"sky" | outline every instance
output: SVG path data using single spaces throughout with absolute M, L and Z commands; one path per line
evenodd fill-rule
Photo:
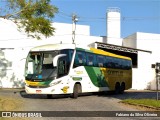
M 120 9 L 121 17 L 121 37 L 123 38 L 128 36 L 136 32 L 156 33 L 160 34 L 160 0 L 51 0 L 51 4 L 57 6 L 60 12 L 56 14 L 54 20 L 53 18 L 53 22 L 67 23 L 71 23 L 72 25 L 72 14 L 76 14 L 78 18 L 78 20 L 77 24 L 90 26 L 90 34 L 93 36 L 106 36 L 106 15 L 107 9 L 112 7 L 116 7 Z M 3 7 L 6 2 L 5 0 L 0 0 L 0 8 L 4 8 Z
M 84 25 L 89 25 L 90 27 L 90 34 L 93 36 L 106 36 L 106 13 L 107 9 L 113 7 L 117 7 L 120 9 L 121 17 L 121 37 L 123 38 L 128 36 L 136 32 L 156 33 L 160 34 L 160 0 L 52 0 L 52 4 L 59 8 L 59 13 L 54 16 L 56 17 L 52 20 L 55 22 L 70 23 L 72 23 L 72 14 L 76 14 L 78 18 L 78 20 L 77 24 Z

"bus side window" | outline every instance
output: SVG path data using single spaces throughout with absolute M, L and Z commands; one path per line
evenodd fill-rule
M 81 51 L 77 51 L 76 54 L 74 63 L 74 67 L 76 67 L 86 65 L 86 57 L 85 52 Z
M 70 63 L 73 57 L 73 50 L 69 50 L 69 61 Z
M 131 69 L 131 61 L 127 60 L 126 61 L 126 67 L 127 69 Z
M 122 67 L 123 65 L 122 69 L 129 70 L 127 69 L 131 69 L 131 61 L 127 60 L 122 60 Z
M 96 62 L 95 61 L 95 55 L 91 53 L 86 53 L 87 59 L 87 63 L 86 61 L 87 65 L 88 66 L 95 66 Z
M 122 69 L 126 69 L 125 62 L 126 61 L 122 59 L 121 61 Z
M 122 63 L 122 59 L 119 59 L 119 68 L 122 69 L 123 69 Z
M 97 54 L 97 59 L 98 67 L 104 67 L 105 60 L 104 56 L 98 55 Z
M 106 58 L 105 62 L 105 66 L 108 68 L 111 68 L 112 64 L 111 66 L 111 57 L 107 56 L 104 58 Z
M 118 58 L 114 58 L 115 60 L 115 68 L 120 69 L 120 59 Z

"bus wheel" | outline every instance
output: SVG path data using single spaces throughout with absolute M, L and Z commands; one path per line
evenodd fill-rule
M 76 99 L 77 98 L 78 98 L 79 93 L 81 89 L 81 88 L 80 84 L 75 84 L 74 87 L 72 97 Z
M 120 93 L 120 84 L 117 82 L 115 85 L 115 92 L 113 93 L 118 94 Z
M 125 89 L 125 83 L 123 82 L 120 87 L 120 93 L 123 94 Z
M 47 94 L 47 98 L 50 99 L 52 98 L 52 94 Z

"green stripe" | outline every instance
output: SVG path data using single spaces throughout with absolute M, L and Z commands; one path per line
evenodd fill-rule
M 108 87 L 108 84 L 105 78 L 103 73 L 101 71 L 99 67 L 93 67 L 85 66 L 85 68 L 93 84 L 98 87 Z
M 82 79 L 82 77 L 73 77 L 72 79 L 75 81 L 81 81 Z
M 42 82 L 41 83 L 40 81 L 38 85 L 43 86 L 49 86 L 49 84 L 54 80 L 50 80 Z

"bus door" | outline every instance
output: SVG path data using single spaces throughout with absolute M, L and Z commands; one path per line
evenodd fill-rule
M 67 60 L 67 58 L 65 55 L 64 57 L 60 57 L 58 60 L 58 78 L 68 74 Z

